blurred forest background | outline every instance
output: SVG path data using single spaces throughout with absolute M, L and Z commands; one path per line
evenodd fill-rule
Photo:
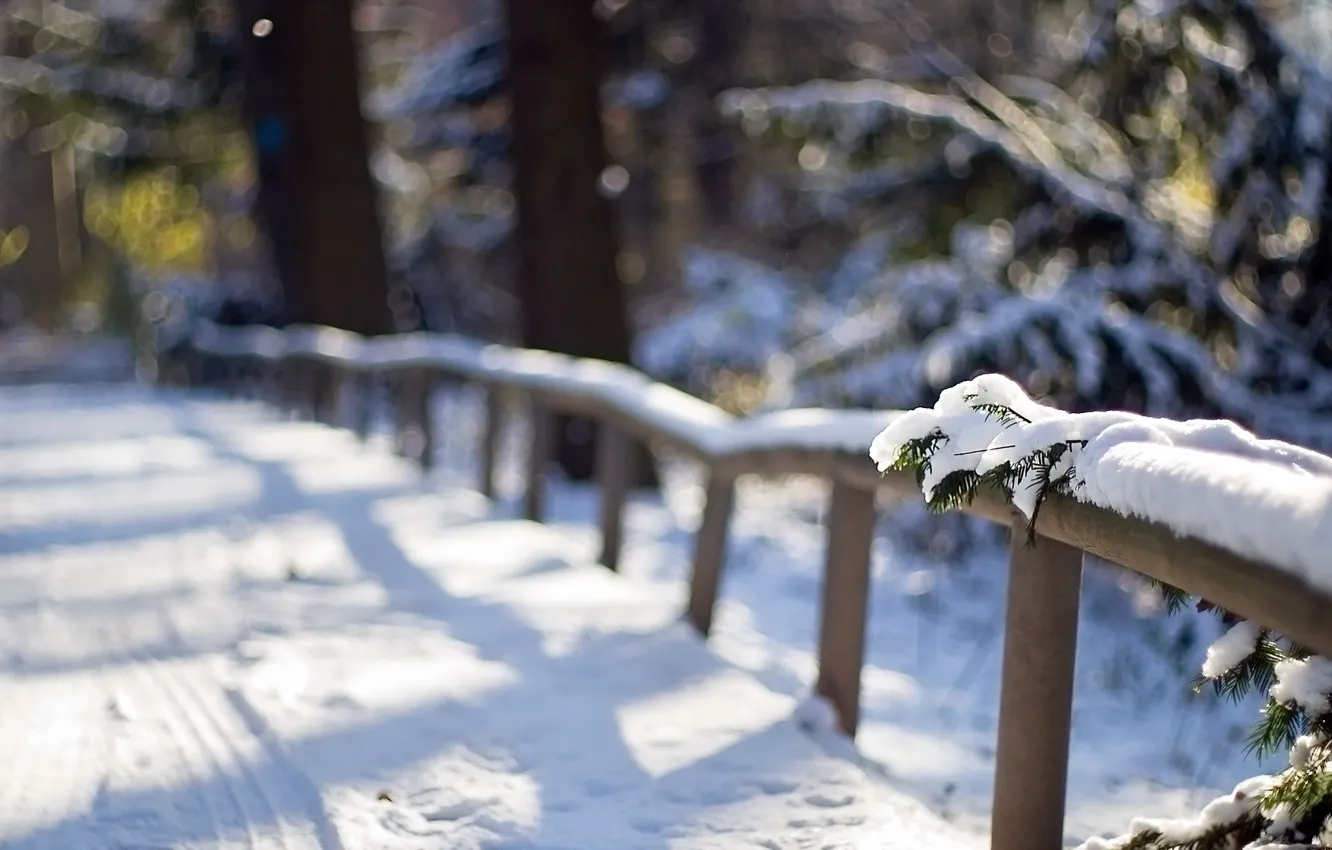
M 791 405 L 903 407 L 931 403 L 938 390 L 982 370 L 1001 371 L 1068 408 L 1120 407 L 1160 415 L 1226 416 L 1266 434 L 1325 448 L 1332 446 L 1332 83 L 1332 3 L 1306 0 L 299 0 L 5 0 L 0 47 L 0 359 L 55 339 L 133 339 L 141 372 L 150 343 L 170 345 L 197 315 L 224 322 L 320 322 L 363 332 L 446 331 L 625 361 L 739 412 Z M 577 478 L 591 462 L 575 445 L 562 460 Z

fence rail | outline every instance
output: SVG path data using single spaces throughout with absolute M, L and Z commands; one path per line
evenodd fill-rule
M 353 427 L 364 436 L 368 426 L 367 383 L 384 377 L 393 381 L 399 450 L 428 468 L 433 458 L 430 389 L 440 379 L 476 384 L 486 392 L 485 423 L 480 449 L 480 492 L 493 497 L 498 437 L 514 404 L 526 403 L 533 422 L 522 505 L 526 518 L 541 521 L 555 414 L 593 418 L 603 429 L 596 462 L 601 501 L 602 563 L 613 570 L 618 566 L 624 504 L 632 485 L 633 438 L 691 455 L 707 467 L 706 502 L 696 536 L 686 618 L 706 637 L 722 584 L 727 536 L 736 479 L 742 475 L 817 475 L 831 482 L 815 690 L 834 705 L 841 728 L 852 736 L 857 728 L 877 495 L 920 499 L 913 474 L 880 474 L 867 456 L 869 443 L 895 412 L 794 410 L 741 419 L 624 366 L 429 334 L 370 339 L 326 328 L 228 329 L 206 326 L 194 334 L 183 356 L 161 360 L 158 379 L 194 385 L 212 362 L 228 364 L 232 378 L 245 374 L 272 377 L 282 404 L 329 423 L 350 408 Z M 1294 574 L 1149 522 L 1124 516 L 1065 497 L 1053 496 L 1043 505 L 1029 546 L 1025 520 L 999 491 L 981 492 L 964 511 L 1013 528 L 1002 669 L 991 846 L 996 850 L 1054 850 L 1062 845 L 1082 558 L 1086 552 L 1181 588 L 1274 629 L 1320 653 L 1332 655 L 1332 595 Z

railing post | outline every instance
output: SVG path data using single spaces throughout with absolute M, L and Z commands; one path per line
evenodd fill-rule
M 191 344 L 187 342 L 181 349 L 181 372 L 184 388 L 195 389 L 203 386 L 203 354 Z
M 314 411 L 314 381 L 310 362 L 290 357 L 282 362 L 282 381 L 284 405 L 300 419 L 312 419 Z
M 724 567 L 728 527 L 734 504 L 735 477 L 709 470 L 703 514 L 700 525 L 696 533 L 688 604 L 686 614 L 689 621 L 701 635 L 706 636 L 710 631 Z
M 353 373 L 353 380 L 355 388 L 352 400 L 353 406 L 352 415 L 354 432 L 361 441 L 365 441 L 369 435 L 373 419 L 375 398 L 376 378 L 374 373 L 368 372 Z
M 871 547 L 876 518 L 875 491 L 857 488 L 846 482 L 834 478 L 826 523 L 827 535 L 826 560 L 822 593 L 817 693 L 831 701 L 836 710 L 840 728 L 849 736 L 854 736 L 858 725 L 860 709 L 859 703 L 866 631 Z
M 289 357 L 285 357 L 275 362 L 276 382 L 276 395 L 280 408 L 289 416 L 293 416 L 297 407 L 298 363 Z
M 479 483 L 481 494 L 489 500 L 493 500 L 495 495 L 495 479 L 500 439 L 504 422 L 504 414 L 502 392 L 500 386 L 491 384 L 485 386 L 485 402 L 484 419 L 482 425 Z
M 257 399 L 259 395 L 259 364 L 257 360 L 251 357 L 241 357 L 238 361 L 240 375 L 239 394 L 241 398 L 252 401 Z
M 329 424 L 339 428 L 346 427 L 348 420 L 348 403 L 352 395 L 353 374 L 348 367 L 329 363 L 327 367 L 327 376 L 328 380 L 327 393 L 328 418 Z
M 240 367 L 242 360 L 228 356 L 216 356 L 209 358 L 215 365 L 218 375 L 218 388 L 225 397 L 233 400 L 240 397 Z
M 154 382 L 160 386 L 167 387 L 171 386 L 172 376 L 174 368 L 174 360 L 168 352 L 161 347 L 160 339 L 156 339 L 154 352 L 155 364 Z
M 601 493 L 600 518 L 602 537 L 602 549 L 599 562 L 610 570 L 617 570 L 622 543 L 622 525 L 624 506 L 632 487 L 636 463 L 636 447 L 627 433 L 620 428 L 603 422 L 598 429 L 597 443 L 596 471 Z
M 265 404 L 276 406 L 281 406 L 282 400 L 281 388 L 282 384 L 282 366 L 275 360 L 260 360 L 258 364 L 258 378 L 257 399 Z
M 397 456 L 406 457 L 407 405 L 406 401 L 407 385 L 405 374 L 402 370 L 392 371 L 386 372 L 385 383 L 389 401 L 389 408 L 392 436 L 392 449 Z
M 418 462 L 424 471 L 431 471 L 435 466 L 435 435 L 433 402 L 436 377 L 430 370 L 422 368 L 414 371 L 417 383 L 416 401 L 418 426 L 421 431 L 422 441 Z
M 1058 850 L 1062 845 L 1083 552 L 1039 535 L 1032 546 L 1027 545 L 1027 523 L 1020 517 L 1012 526 L 1001 683 L 1000 708 L 991 837 L 991 850 Z
M 540 400 L 533 396 L 530 410 L 531 426 L 531 441 L 528 455 L 526 485 L 523 501 L 523 518 L 539 522 L 544 518 L 547 472 L 554 448 L 555 430 L 555 418 Z
M 414 367 L 401 372 L 396 400 L 398 453 L 405 458 L 416 461 L 423 470 L 429 471 L 434 466 L 434 437 L 430 403 L 433 378 L 426 368 Z
M 321 424 L 333 426 L 337 425 L 337 385 L 338 381 L 337 367 L 330 363 L 322 361 L 313 361 L 310 365 L 312 408 L 313 419 Z

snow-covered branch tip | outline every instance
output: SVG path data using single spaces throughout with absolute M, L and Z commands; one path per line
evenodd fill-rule
M 1072 461 L 1076 451 L 1087 444 L 1076 428 L 1053 428 L 1047 423 L 1056 418 L 1066 426 L 1077 423 L 1077 419 L 1031 400 L 1013 381 L 998 375 L 986 375 L 944 391 L 933 409 L 916 409 L 896 419 L 873 442 L 870 453 L 880 470 L 915 470 L 928 506 L 935 511 L 954 509 L 970 502 L 980 488 L 994 485 L 1033 521 L 1048 493 L 1073 493 L 1078 483 Z

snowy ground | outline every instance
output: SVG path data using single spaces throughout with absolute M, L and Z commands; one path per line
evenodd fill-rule
M 84 337 L 54 336 L 13 329 L 0 333 L 0 385 L 48 383 L 114 382 L 133 380 L 135 367 L 132 346 L 125 340 L 112 337 Z
M 740 606 L 728 605 L 721 647 L 741 665 L 722 662 L 677 622 L 683 536 L 675 519 L 691 488 L 674 486 L 668 503 L 635 508 L 628 582 L 588 563 L 594 535 L 576 519 L 592 506 L 588 493 L 565 487 L 551 502 L 569 520 L 550 529 L 512 519 L 511 503 L 492 509 L 463 484 L 470 417 L 441 426 L 448 456 L 460 462 L 426 482 L 383 449 L 321 426 L 281 421 L 256 405 L 161 395 L 137 387 L 0 389 L 0 847 L 54 850 L 133 847 L 392 848 L 978 847 L 901 791 L 861 768 L 851 748 L 829 736 L 810 737 L 791 719 L 809 670 L 805 645 L 780 640 L 811 628 L 814 550 L 774 560 L 769 599 L 787 602 L 753 617 L 778 637 L 760 639 Z M 905 675 L 872 669 L 867 694 L 876 713 L 911 689 Z M 754 541 L 766 539 L 747 516 L 735 586 L 755 581 Z M 902 753 L 926 748 L 947 765 L 950 749 L 917 736 L 900 739 Z

